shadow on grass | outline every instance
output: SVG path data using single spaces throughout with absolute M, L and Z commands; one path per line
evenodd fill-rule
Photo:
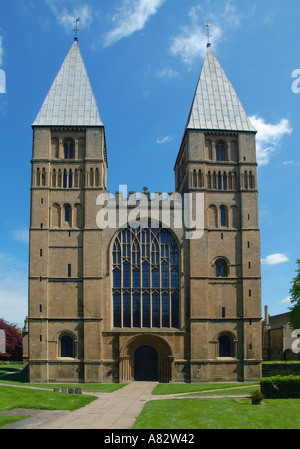
M 0 377 L 0 385 L 5 384 L 13 386 L 36 387 L 40 389 L 52 389 L 56 387 L 59 388 L 65 387 L 70 388 L 81 387 L 83 392 L 98 393 L 111 393 L 124 387 L 127 384 L 120 384 L 112 383 L 114 384 L 98 383 L 73 383 L 69 382 L 61 383 L 29 383 L 29 377 L 27 369 L 22 371 L 10 374 L 5 375 L 2 377 Z

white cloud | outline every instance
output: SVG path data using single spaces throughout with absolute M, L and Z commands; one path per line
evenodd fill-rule
M 26 245 L 29 241 L 29 230 L 27 229 L 21 229 L 23 230 L 19 230 L 13 231 L 13 236 L 15 240 L 22 243 L 26 243 Z
M 209 33 L 211 36 L 210 40 L 215 50 L 221 38 L 224 40 L 229 31 L 240 27 L 244 17 L 249 17 L 250 11 L 243 11 L 243 13 L 238 12 L 235 6 L 233 6 L 231 0 L 221 3 L 210 0 L 201 2 L 201 4 L 191 8 L 189 12 L 190 24 L 181 28 L 179 33 L 172 38 L 172 42 L 170 47 L 170 51 L 174 56 L 179 56 L 186 65 L 191 65 L 197 58 L 204 58 L 206 53 L 207 35 L 207 31 L 205 27 L 206 22 L 210 23 Z
M 293 165 L 296 163 L 292 160 L 288 160 L 290 161 L 285 161 L 284 160 L 283 165 Z
M 112 30 L 108 32 L 105 38 L 105 46 L 110 45 L 115 43 L 125 37 L 129 36 L 135 32 L 143 29 L 150 17 L 155 14 L 165 1 L 166 0 L 123 0 L 122 6 L 118 8 L 117 13 L 113 17 L 113 21 L 116 25 Z
M 278 123 L 274 125 L 269 123 L 266 123 L 264 119 L 255 115 L 249 117 L 251 122 L 258 132 L 256 136 L 256 144 L 257 158 L 258 164 L 262 166 L 268 164 L 270 159 L 271 154 L 276 150 L 279 144 L 282 137 L 287 134 L 291 134 L 292 129 L 288 120 L 283 117 Z
M 157 70 L 156 72 L 156 76 L 159 78 L 166 78 L 170 79 L 174 78 L 178 76 L 178 72 L 170 68 L 164 68 L 166 69 Z
M 273 254 L 269 255 L 265 258 L 261 260 L 262 264 L 272 265 L 279 264 L 285 262 L 289 260 L 287 256 L 286 255 L 277 253 L 278 254 Z
M 167 137 L 159 138 L 156 140 L 156 143 L 161 144 L 168 143 L 166 142 L 171 142 L 173 139 L 173 137 L 169 136 L 165 136 Z
M 179 34 L 173 38 L 170 50 L 173 55 L 179 56 L 185 64 L 190 65 L 198 58 L 204 58 L 206 53 L 206 48 L 207 38 L 205 34 L 205 30 L 197 24 L 192 24 L 191 26 L 187 26 L 182 28 Z M 210 32 L 214 37 L 214 45 L 215 47 L 218 40 L 219 40 L 222 34 L 221 28 L 217 26 L 211 26 Z
M 92 9 L 89 5 L 85 4 L 75 7 L 70 11 L 66 6 L 63 6 L 61 1 L 55 0 L 45 0 L 51 9 L 57 20 L 59 24 L 60 24 L 64 27 L 66 31 L 72 31 L 75 27 L 74 21 L 78 18 L 80 18 L 80 24 L 79 28 L 89 27 L 93 19 L 93 13 Z
M 289 295 L 288 297 L 287 297 L 279 302 L 283 303 L 290 303 L 291 299 Z

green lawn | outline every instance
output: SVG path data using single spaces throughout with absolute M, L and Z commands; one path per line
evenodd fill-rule
M 158 395 L 178 394 L 187 393 L 196 393 L 205 391 L 226 389 L 236 387 L 252 386 L 259 385 L 259 382 L 237 382 L 233 383 L 198 383 L 200 384 L 191 383 L 183 384 L 185 383 L 167 384 L 162 383 L 157 385 L 151 394 Z M 226 392 L 223 394 L 227 394 Z
M 99 393 L 103 392 L 108 393 L 113 392 L 119 389 L 124 387 L 125 384 L 86 384 L 82 383 L 78 384 L 64 383 L 47 383 L 43 384 L 37 383 L 29 383 L 28 378 L 28 372 L 19 372 L 21 373 L 9 374 L 6 376 L 0 378 L 0 384 L 8 384 L 22 386 L 35 386 L 39 388 L 52 389 L 55 387 L 63 388 L 62 387 L 74 388 L 78 387 L 82 388 L 83 392 L 95 392 Z M 10 372 L 21 369 L 23 367 L 20 365 L 14 365 L 0 365 L 0 374 L 4 374 Z
M 48 391 L 36 390 L 31 389 L 0 386 L 0 412 L 20 408 L 51 410 L 75 410 L 84 406 L 97 399 L 96 397 L 83 395 L 56 393 Z M 15 422 L 25 417 L 12 417 L 5 415 L 0 415 L 0 427 L 2 427 L 10 422 Z
M 23 364 L 20 362 L 12 362 L 8 365 L 9 364 L 0 364 L 0 375 L 10 372 L 12 372 L 16 370 L 19 370 L 23 368 Z
M 259 389 L 259 382 L 236 382 L 234 383 L 168 384 L 158 384 L 153 393 L 154 395 L 187 394 L 185 399 L 156 400 L 146 403 L 144 408 L 134 424 L 134 429 L 300 429 L 300 399 L 264 399 L 261 405 L 252 405 L 250 398 L 223 398 L 205 399 L 206 395 L 226 395 L 249 394 L 254 390 Z M 29 384 L 27 373 L 23 372 L 0 377 L 0 412 L 17 408 L 29 408 L 60 410 L 74 410 L 81 407 L 96 399 L 92 396 L 56 393 L 46 390 L 56 387 L 73 387 L 80 386 L 84 392 L 111 392 L 123 387 L 124 385 L 114 384 Z M 21 364 L 15 363 L 10 365 L 0 365 L 0 375 L 23 368 Z M 0 415 L 0 427 L 24 418 Z M 36 386 L 46 391 L 22 388 L 4 387 L 1 383 L 24 386 Z M 196 395 L 200 398 L 191 399 L 188 395 Z
M 181 399 L 159 400 L 146 403 L 144 408 L 134 424 L 133 429 L 300 429 L 300 399 L 265 399 L 261 405 L 252 405 L 250 399 L 244 398 L 235 399 L 233 398 L 221 398 L 219 399 Z

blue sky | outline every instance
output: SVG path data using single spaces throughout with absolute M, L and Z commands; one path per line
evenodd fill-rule
M 0 289 L 0 316 L 22 327 L 27 311 L 28 241 L 32 136 L 31 126 L 73 41 L 74 20 L 80 16 L 79 44 L 106 131 L 108 155 L 108 189 L 113 193 L 124 183 L 130 191 L 141 191 L 146 185 L 150 192 L 175 190 L 173 169 L 206 50 L 205 22 L 209 22 L 213 50 L 237 92 L 242 103 L 257 130 L 257 148 L 262 270 L 262 307 L 267 304 L 271 315 L 288 311 L 290 283 L 295 274 L 296 259 L 300 257 L 299 247 L 300 99 L 300 80 L 299 26 L 300 4 L 292 0 L 224 0 L 220 1 L 182 0 L 58 0 L 0 0 L 0 68 L 6 77 L 6 90 L 0 78 L 0 103 L 1 154 Z

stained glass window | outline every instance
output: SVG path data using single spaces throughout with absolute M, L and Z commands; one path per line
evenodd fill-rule
M 164 228 L 128 228 L 119 233 L 115 240 L 112 253 L 113 289 L 113 327 L 163 328 L 179 327 L 179 252 L 177 243 L 171 232 Z

